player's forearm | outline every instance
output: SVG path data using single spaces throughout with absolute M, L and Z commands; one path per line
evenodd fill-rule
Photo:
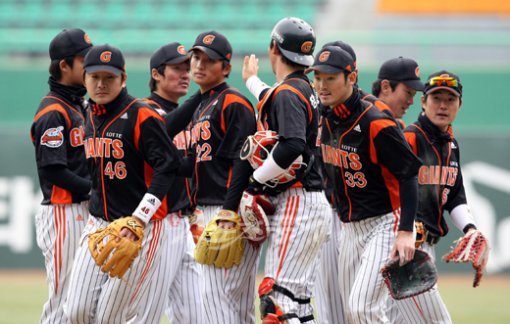
M 252 95 L 254 95 L 259 101 L 261 98 L 261 94 L 266 90 L 270 88 L 267 84 L 262 81 L 257 75 L 253 75 L 246 80 L 246 86 Z
M 70 191 L 74 193 L 82 194 L 86 194 L 90 191 L 92 183 L 90 180 L 79 176 L 69 170 L 66 166 L 62 165 L 51 165 L 39 168 L 39 173 L 41 177 L 47 180 L 51 183 L 59 187 Z
M 399 231 L 413 231 L 414 224 L 414 220 L 417 212 L 418 204 L 418 183 L 416 177 L 411 177 L 411 178 L 404 180 L 399 181 L 400 192 L 401 214 L 399 229 Z
M 250 165 L 247 161 L 237 159 L 234 161 L 232 173 L 233 175 L 232 183 L 228 189 L 223 205 L 223 209 L 231 210 L 237 212 L 240 200 L 243 192 L 248 185 L 249 178 L 253 170 Z
M 176 109 L 165 116 L 165 124 L 169 137 L 172 138 L 176 136 L 180 132 L 185 129 L 190 122 L 194 113 L 196 109 L 199 105 L 201 100 L 201 95 L 200 91 L 198 91 L 191 96 L 182 104 Z

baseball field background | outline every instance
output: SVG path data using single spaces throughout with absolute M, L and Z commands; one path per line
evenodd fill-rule
M 369 92 L 379 67 L 385 60 L 399 56 L 411 57 L 419 63 L 423 80 L 431 73 L 441 69 L 451 70 L 460 76 L 464 89 L 462 108 L 453 127 L 461 147 L 461 163 L 469 203 L 479 227 L 489 239 L 491 251 L 486 277 L 479 288 L 471 288 L 472 270 L 469 266 L 450 265 L 438 262 L 441 291 L 455 323 L 510 323 L 510 100 L 510 0 L 406 1 L 402 0 L 198 0 L 1 0 L 0 5 L 0 164 L 0 323 L 37 323 L 46 294 L 43 258 L 36 245 L 34 223 L 34 216 L 41 199 L 35 166 L 33 149 L 29 136 L 29 128 L 40 99 L 47 91 L 49 41 L 64 27 L 79 27 L 85 29 L 95 44 L 109 43 L 120 48 L 126 55 L 129 92 L 140 97 L 148 95 L 149 57 L 160 46 L 177 40 L 189 48 L 200 32 L 213 29 L 226 34 L 234 48 L 233 69 L 228 82 L 251 98 L 241 80 L 242 56 L 253 53 L 260 57 L 260 77 L 270 84 L 275 81 L 266 56 L 272 26 L 283 16 L 297 16 L 307 20 L 316 30 L 318 48 L 328 41 L 342 40 L 352 45 L 356 51 L 360 87 Z M 449 235 L 439 243 L 438 256 L 442 255 L 461 233 L 453 226 Z M 414 121 L 420 112 L 420 93 L 403 120 L 407 123 Z

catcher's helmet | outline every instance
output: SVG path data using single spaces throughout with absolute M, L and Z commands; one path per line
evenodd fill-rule
M 280 20 L 275 26 L 271 34 L 271 37 L 276 43 L 283 56 L 294 63 L 304 66 L 309 66 L 313 64 L 313 52 L 315 47 L 316 41 L 315 33 L 310 25 L 302 19 L 294 17 L 288 17 Z
M 259 131 L 252 135 L 248 136 L 240 152 L 240 158 L 243 160 L 247 160 L 254 169 L 260 167 L 271 153 L 271 152 L 278 143 L 278 134 L 270 130 L 265 131 Z M 306 169 L 307 164 L 303 162 L 301 154 L 284 172 L 266 183 L 267 186 L 274 187 L 279 184 L 283 184 L 294 180 L 297 176 L 296 171 Z

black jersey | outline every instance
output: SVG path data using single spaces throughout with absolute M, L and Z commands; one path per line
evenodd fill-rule
M 343 222 L 358 221 L 392 212 L 396 212 L 400 207 L 399 180 L 409 179 L 417 174 L 420 163 L 409 147 L 394 119 L 383 113 L 368 102 L 361 100 L 358 92 L 354 91 L 352 95 L 345 103 L 327 110 L 321 133 L 321 145 L 322 155 L 329 181 L 333 181 L 336 189 L 338 211 Z
M 191 178 L 181 177 L 176 177 L 167 197 L 168 212 L 176 212 L 181 211 L 185 214 L 189 214 L 191 207 L 191 195 L 192 189 L 191 185 L 192 183 Z M 153 92 L 145 101 L 152 107 L 162 116 L 166 116 L 177 108 L 178 104 L 165 99 Z M 181 158 L 188 156 L 191 145 L 191 133 L 189 129 L 186 128 L 172 138 L 173 142 L 177 149 Z
M 90 179 L 86 162 L 83 145 L 84 119 L 82 101 L 86 90 L 76 87 L 67 87 L 59 84 L 50 77 L 50 92 L 42 99 L 33 121 L 30 132 L 32 142 L 35 147 L 36 163 L 38 168 L 54 165 L 61 165 L 66 167 L 73 173 L 82 178 Z M 89 199 L 89 195 L 76 193 L 57 186 L 51 183 L 39 174 L 39 181 L 43 196 L 42 204 L 68 204 L 81 202 Z
M 246 138 L 254 133 L 256 129 L 256 122 L 254 109 L 248 99 L 235 89 L 229 87 L 225 82 L 202 94 L 202 100 L 199 107 L 194 113 L 192 123 L 192 145 L 195 159 L 193 179 L 194 183 L 194 203 L 201 205 L 223 205 L 230 187 L 233 183 L 233 170 L 234 160 L 240 160 L 240 150 Z M 240 199 L 242 192 L 238 195 Z
M 92 176 L 92 188 L 89 209 L 92 215 L 110 221 L 132 214 L 146 193 L 154 194 L 163 203 L 152 218 L 161 219 L 168 214 L 167 205 L 165 196 L 171 186 L 172 174 L 179 165 L 178 153 L 167 134 L 162 117 L 145 103 L 128 95 L 125 88 L 116 99 L 107 105 L 94 105 L 87 115 L 85 134 L 85 150 Z M 101 110 L 104 114 L 93 113 Z
M 418 174 L 419 194 L 418 213 L 416 219 L 424 223 L 427 230 L 437 236 L 445 236 L 448 232 L 448 227 L 443 216 L 444 210 L 451 212 L 456 206 L 467 203 L 465 193 L 460 165 L 459 146 L 453 135 L 451 128 L 446 132 L 442 132 L 422 113 L 416 122 L 408 126 L 405 130 L 405 136 L 415 153 L 423 162 Z
M 323 189 L 321 166 L 320 161 L 316 161 L 316 157 L 320 154 L 319 148 L 318 133 L 319 115 L 318 110 L 319 100 L 316 92 L 303 72 L 295 72 L 286 77 L 283 82 L 265 92 L 264 96 L 258 104 L 259 115 L 258 122 L 258 130 L 271 130 L 277 132 L 279 137 L 288 139 L 293 138 L 297 138 L 303 140 L 306 144 L 305 152 L 303 154 L 303 162 L 307 163 L 309 167 L 307 171 L 302 177 L 298 177 L 299 181 L 293 184 L 293 187 L 303 187 L 307 190 L 314 191 L 318 191 Z M 281 187 L 286 188 L 286 183 L 277 187 Z

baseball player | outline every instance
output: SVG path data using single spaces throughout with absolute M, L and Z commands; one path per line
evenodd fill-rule
M 145 304 L 138 308 L 145 312 L 137 315 L 136 321 L 140 323 L 159 323 L 157 316 L 161 311 L 150 305 L 163 305 L 156 303 L 154 304 L 152 299 L 163 294 L 167 293 L 168 303 L 166 307 L 166 313 L 170 322 L 187 323 L 205 323 L 200 286 L 201 269 L 194 259 L 193 254 L 194 245 L 190 228 L 189 217 L 192 213 L 190 178 L 177 177 L 167 196 L 167 207 L 170 214 L 166 217 L 170 224 L 168 236 L 170 269 L 158 276 L 160 280 L 150 282 L 144 298 L 140 298 L 140 303 Z M 175 42 L 161 47 L 152 56 L 150 60 L 150 70 L 151 76 L 149 84 L 151 95 L 144 100 L 163 116 L 167 116 L 177 108 L 179 99 L 187 94 L 190 82 L 190 66 L 189 57 L 183 45 Z M 173 137 L 173 142 L 182 157 L 189 155 L 191 136 L 189 131 L 184 130 Z M 200 103 L 200 95 L 195 95 L 186 104 L 191 106 L 186 107 L 190 121 L 195 107 Z
M 244 73 L 248 89 L 258 97 L 262 95 L 258 108 L 258 131 L 269 130 L 278 133 L 278 143 L 260 167 L 252 174 L 247 192 L 251 193 L 263 192 L 271 196 L 277 212 L 269 218 L 269 232 L 265 269 L 265 277 L 259 287 L 261 315 L 264 323 L 297 323 L 314 321 L 313 310 L 310 300 L 317 270 L 317 257 L 322 244 L 325 240 L 330 227 L 331 210 L 323 192 L 320 164 L 314 159 L 317 154 L 318 118 L 318 97 L 303 70 L 313 62 L 313 52 L 315 44 L 315 33 L 309 24 L 299 18 L 289 17 L 281 20 L 274 26 L 271 36 L 269 58 L 278 83 L 270 89 L 257 78 L 250 78 Z M 293 181 L 272 188 L 268 183 L 284 173 L 300 156 L 302 161 L 306 164 L 306 170 L 299 173 Z M 245 57 L 245 62 L 251 61 L 256 63 L 256 56 Z
M 143 102 L 129 95 L 125 87 L 126 77 L 124 57 L 118 48 L 106 44 L 93 47 L 84 59 L 84 83 L 90 97 L 90 104 L 85 127 L 85 152 L 93 178 L 89 209 L 90 214 L 73 267 L 67 303 L 66 312 L 71 323 L 126 323 L 129 305 L 140 305 L 138 300 L 150 282 L 160 280 L 159 276 L 166 275 L 170 267 L 167 239 L 170 223 L 165 218 L 168 213 L 164 198 L 175 177 L 175 172 L 179 165 L 178 153 L 167 134 L 162 117 Z M 113 221 L 131 215 L 134 221 L 129 224 L 133 229 L 143 227 L 144 231 L 140 252 L 122 278 L 111 277 L 98 266 L 89 249 L 90 234 L 101 228 L 106 227 Z M 166 297 L 155 295 L 151 305 L 143 305 L 162 310 Z M 120 238 L 134 241 L 137 236 L 129 227 L 120 230 Z
M 421 234 L 422 242 L 420 248 L 428 253 L 435 259 L 435 246 L 442 237 L 446 236 L 449 230 L 443 215 L 444 211 L 448 211 L 456 227 L 465 233 L 476 229 L 475 222 L 468 208 L 464 189 L 459 157 L 459 144 L 453 136 L 452 125 L 461 107 L 462 101 L 462 85 L 460 79 L 456 74 L 443 70 L 430 75 L 425 85 L 424 94 L 421 100 L 423 110 L 417 121 L 407 127 L 404 134 L 415 153 L 423 162 L 423 166 L 420 168 L 418 178 L 420 198 L 416 222 L 422 224 L 424 230 Z M 406 321 L 416 323 L 451 323 L 451 318 L 441 297 L 436 285 L 433 289 L 421 295 L 407 299 L 396 301 L 398 308 Z
M 69 284 L 69 277 L 81 233 L 85 225 L 85 219 L 88 214 L 87 207 L 91 182 L 87 167 L 83 146 L 84 117 L 83 97 L 86 93 L 83 83 L 83 58 L 92 46 L 88 36 L 82 29 L 67 29 L 59 33 L 50 43 L 49 52 L 51 61 L 49 83 L 50 91 L 41 101 L 34 118 L 30 133 L 34 146 L 40 185 L 43 195 L 41 206 L 36 216 L 37 243 L 44 256 L 49 292 L 49 298 L 44 306 L 40 323 L 55 323 L 66 322 L 63 307 Z
M 191 72 L 193 81 L 199 85 L 202 96 L 200 107 L 195 111 L 192 121 L 192 149 L 194 153 L 193 176 L 194 187 L 192 199 L 199 209 L 203 211 L 204 223 L 208 224 L 215 216 L 226 213 L 237 213 L 242 192 L 247 186 L 251 168 L 248 162 L 240 160 L 240 150 L 247 136 L 253 134 L 256 129 L 255 112 L 250 102 L 238 91 L 230 87 L 225 81 L 231 70 L 232 46 L 224 35 L 215 31 L 207 31 L 198 35 L 191 50 Z M 261 251 L 247 244 L 240 264 L 228 269 L 207 265 L 203 265 L 202 292 L 207 323 L 255 323 L 254 308 L 254 293 L 258 255 Z M 231 227 L 231 222 L 223 221 L 217 225 L 226 229 Z
M 343 251 L 339 256 L 339 273 L 345 315 L 349 323 L 367 323 L 375 321 L 383 322 L 388 321 L 385 311 L 388 295 L 379 271 L 388 258 L 399 258 L 402 265 L 412 259 L 414 254 L 414 239 L 413 230 L 418 196 L 416 175 L 420 165 L 419 161 L 410 149 L 394 119 L 383 113 L 366 101 L 361 100 L 361 95 L 354 86 L 356 79 L 353 58 L 345 51 L 337 47 L 331 46 L 323 48 L 308 71 L 315 71 L 314 82 L 322 104 L 328 108 L 324 113 L 324 124 L 321 135 L 321 144 L 322 156 L 328 179 L 334 183 L 340 217 L 344 224 L 339 244 Z

